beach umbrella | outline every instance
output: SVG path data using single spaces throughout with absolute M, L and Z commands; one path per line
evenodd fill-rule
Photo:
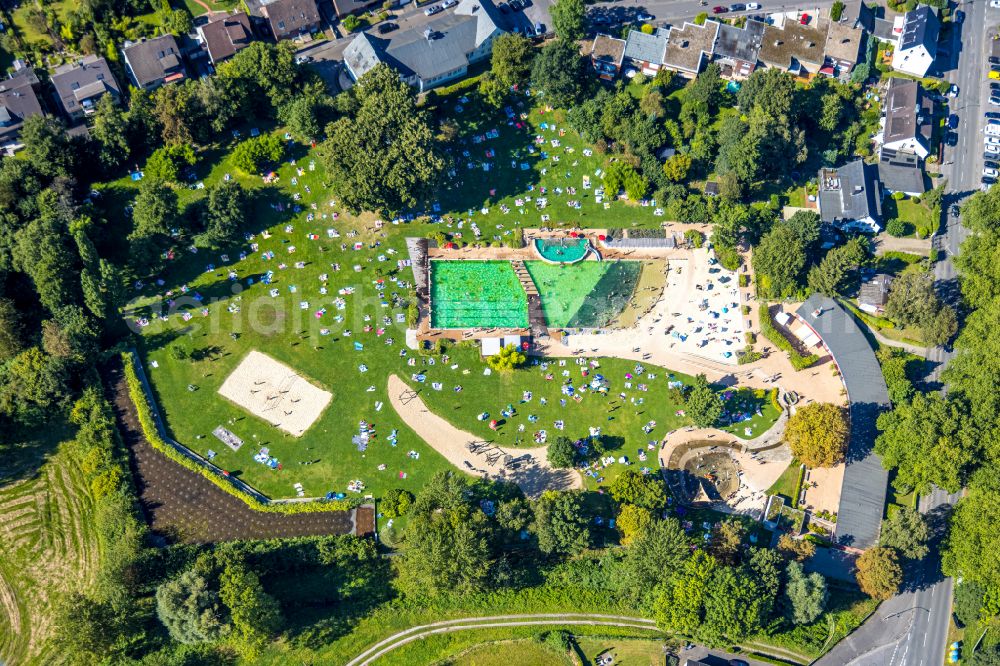
M 495 430 L 497 430 L 496 429 L 498 425 L 498 421 L 494 419 L 495 420 L 491 420 L 489 425 L 490 429 Z
M 606 236 L 604 234 L 600 234 L 599 236 L 598 234 L 598 240 L 603 242 L 604 241 L 606 240 Z
M 578 237 L 578 233 L 576 231 L 572 231 L 571 230 L 570 235 L 572 238 L 576 238 Z

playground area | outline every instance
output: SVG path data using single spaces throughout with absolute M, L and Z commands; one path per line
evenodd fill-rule
M 219 388 L 218 393 L 257 417 L 269 422 L 274 426 L 297 437 L 302 435 L 322 414 L 332 397 L 330 393 L 310 383 L 291 368 L 260 352 L 252 350 L 232 372 Z

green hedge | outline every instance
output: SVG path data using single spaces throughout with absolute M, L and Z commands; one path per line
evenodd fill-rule
M 798 371 L 808 368 L 817 362 L 820 358 L 815 354 L 801 354 L 784 335 L 775 327 L 767 304 L 762 302 L 759 306 L 759 314 L 761 333 L 772 343 L 780 349 L 788 353 L 789 359 L 794 369 Z
M 364 502 L 361 498 L 340 500 L 319 500 L 307 502 L 286 503 L 269 501 L 263 502 L 253 495 L 239 488 L 230 480 L 197 463 L 178 451 L 161 437 L 157 427 L 141 381 L 137 374 L 133 353 L 125 352 L 122 356 L 129 393 L 136 410 L 145 438 L 153 447 L 175 462 L 193 472 L 201 475 L 228 493 L 235 496 L 255 510 L 290 514 L 315 512 L 348 510 Z

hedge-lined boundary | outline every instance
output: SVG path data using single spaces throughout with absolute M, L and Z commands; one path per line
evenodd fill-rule
M 760 303 L 759 308 L 759 316 L 761 332 L 769 341 L 788 354 L 789 359 L 794 369 L 798 371 L 808 368 L 817 362 L 820 358 L 815 354 L 802 354 L 791 343 L 774 325 L 769 308 L 766 303 Z
M 169 443 L 160 433 L 142 382 L 137 373 L 135 355 L 125 351 L 122 356 L 129 393 L 136 410 L 144 436 L 151 446 L 185 468 L 204 477 L 226 492 L 236 497 L 255 510 L 290 514 L 312 512 L 349 510 L 364 502 L 361 498 L 340 500 L 315 499 L 310 501 L 288 502 L 270 500 L 263 495 L 240 487 L 243 483 L 239 480 L 224 476 L 218 468 L 200 460 L 198 456 L 182 445 Z

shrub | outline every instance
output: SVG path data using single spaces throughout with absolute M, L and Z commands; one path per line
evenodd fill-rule
M 414 500 L 414 495 L 405 489 L 389 489 L 385 494 L 379 506 L 383 515 L 388 518 L 393 518 L 405 515 L 408 511 Z
M 353 32 L 359 28 L 361 24 L 360 18 L 352 14 L 347 16 L 342 20 L 342 24 L 345 30 L 349 32 Z
M 886 226 L 886 232 L 890 235 L 896 237 L 903 237 L 909 235 L 910 231 L 910 225 L 902 220 L 897 218 L 889 221 Z
M 640 29 L 642 33 L 650 35 L 654 33 L 654 27 L 650 24 L 646 23 L 642 25 Z
M 740 287 L 748 287 L 750 283 L 750 275 L 745 273 L 738 276 L 738 283 Z
M 694 22 L 697 25 L 704 25 L 708 17 L 707 12 L 701 12 L 695 17 Z
M 701 231 L 694 229 L 689 229 L 684 232 L 684 239 L 694 248 L 701 248 L 704 244 L 705 236 Z
M 492 369 L 499 372 L 509 372 L 525 363 L 527 359 L 526 355 L 518 350 L 513 344 L 503 347 L 497 354 L 487 357 L 486 363 Z
M 151 154 L 146 163 L 144 171 L 145 176 L 153 179 L 171 182 L 178 180 L 182 169 L 186 166 L 191 166 L 195 164 L 196 158 L 192 146 L 185 144 L 172 144 L 158 149 Z
M 845 8 L 845 3 L 840 0 L 836 0 L 832 6 L 830 12 L 830 16 L 832 21 L 838 21 L 841 19 L 843 12 Z

